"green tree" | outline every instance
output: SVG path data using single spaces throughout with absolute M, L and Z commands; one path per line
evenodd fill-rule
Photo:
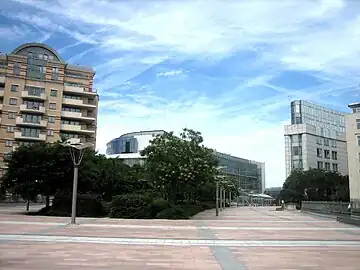
M 179 138 L 172 133 L 167 133 L 157 136 L 151 141 L 149 146 L 142 150 L 141 155 L 146 157 L 145 166 L 148 178 L 153 186 L 156 194 L 163 194 L 168 201 L 174 204 L 178 202 L 187 202 L 189 203 L 196 202 L 199 198 L 201 187 L 209 183 L 213 183 L 216 172 L 217 161 L 213 154 L 212 150 L 202 145 L 203 139 L 200 132 L 188 129 L 184 129 Z
M 344 200 L 348 200 L 349 194 L 348 181 L 348 177 L 336 172 L 327 171 L 319 169 L 310 169 L 306 171 L 298 169 L 291 173 L 284 183 L 282 190 L 279 197 L 287 201 L 296 202 L 303 200 L 317 201 Z

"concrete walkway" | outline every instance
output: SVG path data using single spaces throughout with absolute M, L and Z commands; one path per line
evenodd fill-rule
M 360 228 L 350 226 L 338 223 L 334 220 L 305 214 L 295 211 L 274 212 L 275 207 L 235 207 L 221 212 L 219 217 L 215 217 L 215 210 L 206 211 L 189 220 L 180 221 L 162 220 L 83 219 L 78 219 L 79 225 L 68 225 L 69 218 L 57 217 L 38 217 L 11 215 L 0 211 L 0 269 L 122 269 L 152 269 L 156 270 L 169 269 L 222 269 L 226 270 L 325 269 L 358 270 L 360 263 Z

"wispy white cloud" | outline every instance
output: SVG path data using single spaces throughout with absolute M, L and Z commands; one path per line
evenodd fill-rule
M 356 1 L 329 0 L 309 1 L 268 1 L 258 0 L 248 1 L 226 0 L 162 1 L 119 1 L 105 0 L 100 1 L 80 0 L 45 1 L 37 0 L 11 0 L 32 9 L 31 14 L 24 9 L 5 15 L 25 23 L 30 23 L 42 30 L 71 37 L 69 44 L 61 47 L 59 51 L 68 53 L 77 46 L 84 44 L 93 47 L 71 57 L 70 61 L 81 61 L 82 57 L 97 52 L 101 59 L 96 63 L 97 79 L 96 85 L 102 97 L 99 119 L 98 146 L 103 150 L 107 141 L 125 132 L 147 129 L 164 129 L 178 131 L 183 127 L 195 128 L 203 132 L 208 145 L 224 152 L 266 162 L 268 185 L 280 185 L 284 176 L 283 135 L 284 114 L 278 115 L 279 121 L 267 120 L 280 110 L 285 111 L 291 99 L 311 99 L 333 107 L 343 104 L 335 100 L 330 100 L 331 96 L 349 93 L 349 88 L 358 85 L 360 54 L 360 4 Z M 320 81 L 317 85 L 301 89 L 296 85 L 298 81 L 293 81 L 294 88 L 271 81 L 286 70 L 305 71 Z M 222 61 L 228 61 L 226 68 L 232 71 L 231 75 L 216 67 L 222 65 Z M 186 61 L 195 61 L 198 65 L 189 71 L 185 65 Z M 182 86 L 177 79 L 185 70 L 187 74 Z M 249 101 L 247 97 L 266 91 L 272 95 L 256 95 Z M 177 60 L 179 65 L 166 64 L 173 59 Z M 235 58 L 236 53 L 243 53 L 244 58 Z M 246 53 L 251 55 L 251 61 L 245 61 Z
M 161 77 L 165 77 L 179 75 L 183 73 L 183 70 L 179 69 L 177 70 L 171 70 L 157 73 L 157 75 L 155 76 Z

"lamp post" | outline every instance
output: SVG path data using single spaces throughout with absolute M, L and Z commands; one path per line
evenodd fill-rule
M 216 181 L 216 216 L 219 216 L 219 203 L 220 205 L 220 210 L 222 210 L 221 207 L 222 201 L 221 203 L 222 192 L 220 188 L 219 187 L 219 183 L 220 179 L 226 177 L 222 175 L 217 175 L 216 178 L 217 178 Z M 224 168 L 226 168 L 226 166 L 220 166 L 216 168 L 219 171 Z
M 77 199 L 78 177 L 78 171 L 86 149 L 94 146 L 94 144 L 90 143 L 82 143 L 78 142 L 77 143 L 75 139 L 70 139 L 60 144 L 63 146 L 69 148 L 69 150 L 73 164 L 74 169 L 73 184 L 72 204 L 71 219 L 71 224 L 76 224 L 76 209 Z

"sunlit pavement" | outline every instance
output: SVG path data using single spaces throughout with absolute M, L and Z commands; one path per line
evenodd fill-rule
M 241 270 L 308 269 L 324 269 L 359 270 L 360 260 L 360 228 L 338 223 L 334 220 L 293 211 L 276 212 L 274 207 L 233 208 L 222 211 L 217 219 L 213 210 L 200 213 L 195 219 L 186 221 L 150 220 L 89 219 L 81 218 L 77 219 L 79 225 L 68 225 L 69 218 L 57 217 L 35 217 L 10 214 L 6 207 L 0 207 L 0 269 L 122 269 L 207 269 Z

